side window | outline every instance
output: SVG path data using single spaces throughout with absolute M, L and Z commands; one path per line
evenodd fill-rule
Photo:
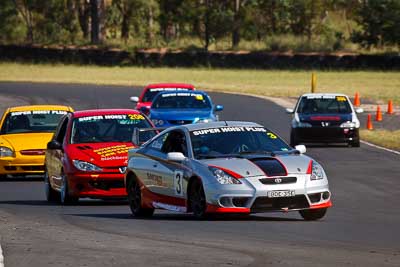
M 161 152 L 165 142 L 167 140 L 170 133 L 171 132 L 168 132 L 159 137 L 150 143 L 148 146 L 149 149 L 154 151 Z
M 63 119 L 61 119 L 60 123 L 53 138 L 53 140 L 55 140 L 59 142 L 59 143 L 63 143 L 64 138 L 66 134 L 67 127 L 69 119 L 66 115 Z
M 177 130 L 175 131 L 171 131 L 170 133 L 163 144 L 161 151 L 166 154 L 170 152 L 180 152 L 184 154 L 186 156 L 188 156 L 188 152 L 186 138 L 184 132 L 180 131 L 181 130 Z

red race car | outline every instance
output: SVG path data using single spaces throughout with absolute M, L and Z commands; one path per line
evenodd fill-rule
M 146 86 L 139 97 L 135 96 L 130 97 L 131 101 L 136 103 L 136 109 L 140 111 L 142 107 L 146 107 L 149 110 L 152 103 L 153 98 L 160 92 L 164 91 L 185 90 L 195 90 L 194 86 L 190 84 L 180 83 L 159 83 L 157 84 L 151 84 Z
M 135 128 L 153 128 L 151 121 L 139 112 L 131 109 L 104 109 L 99 110 L 78 111 L 66 115 L 62 118 L 52 139 L 47 145 L 45 161 L 45 188 L 47 201 L 59 201 L 63 204 L 76 202 L 82 197 L 98 198 L 102 199 L 111 198 L 126 198 L 126 191 L 124 187 L 124 175 L 127 164 L 127 150 L 133 147 L 132 136 Z M 153 131 L 148 134 L 155 134 Z

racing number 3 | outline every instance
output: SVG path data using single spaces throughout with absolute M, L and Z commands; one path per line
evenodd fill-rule
M 174 171 L 174 182 L 175 194 L 180 196 L 183 195 L 183 172 L 178 170 Z

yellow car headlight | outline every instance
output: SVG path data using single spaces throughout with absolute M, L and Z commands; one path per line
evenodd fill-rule
M 7 147 L 1 146 L 0 147 L 0 157 L 15 157 L 15 154 L 13 150 Z

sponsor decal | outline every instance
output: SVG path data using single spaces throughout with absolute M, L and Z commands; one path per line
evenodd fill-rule
M 150 90 L 150 92 L 154 92 L 169 91 L 186 91 L 191 89 L 185 88 L 153 88 L 148 90 Z
M 337 96 L 336 99 L 338 102 L 346 102 L 347 100 L 347 98 L 343 96 Z
M 102 115 L 90 116 L 82 117 L 78 118 L 78 121 L 81 122 L 93 121 L 104 120 L 121 120 L 122 122 L 125 120 L 129 121 L 129 120 L 133 121 L 138 120 L 143 120 L 145 119 L 143 115 L 139 114 L 112 114 L 108 115 Z M 124 124 L 132 124 L 128 122 L 127 122 Z
M 129 149 L 135 147 L 133 146 L 123 144 L 125 145 L 119 145 L 106 147 L 98 149 L 93 150 L 94 154 L 95 153 L 102 157 L 101 158 L 100 160 L 104 161 L 109 160 L 126 160 L 127 158 L 127 154 Z
M 331 95 L 311 95 L 306 97 L 308 98 L 306 99 L 335 99 L 335 96 Z
M 188 92 L 174 92 L 176 93 L 171 93 L 163 94 L 162 96 L 163 98 L 170 97 L 174 97 L 179 96 L 177 97 L 191 96 L 195 97 L 198 100 L 203 100 L 204 98 L 205 97 L 201 94 Z
M 157 175 L 150 173 L 146 173 L 147 179 L 153 182 L 155 186 L 156 185 L 158 186 L 162 186 L 166 187 L 168 185 L 163 182 L 162 176 Z
M 192 132 L 194 136 L 209 134 L 213 134 L 231 132 L 264 132 L 269 136 L 274 139 L 277 138 L 276 135 L 275 135 L 271 133 L 267 133 L 267 131 L 265 128 L 261 127 L 222 127 L 218 128 L 212 128 L 201 130 L 194 131 Z
M 67 111 L 59 110 L 34 110 L 32 111 L 23 111 L 11 112 L 11 116 L 29 115 L 62 115 L 67 114 Z

